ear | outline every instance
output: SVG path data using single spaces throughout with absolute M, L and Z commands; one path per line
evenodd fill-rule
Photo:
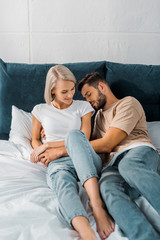
M 105 89 L 105 84 L 103 82 L 99 82 L 98 86 L 98 90 L 99 89 L 101 93 L 104 93 Z
M 55 93 L 54 87 L 51 91 L 51 94 L 54 95 Z

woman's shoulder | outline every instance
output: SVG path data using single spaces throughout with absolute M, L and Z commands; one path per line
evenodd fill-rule
M 94 110 L 90 103 L 84 100 L 75 100 L 75 108 L 76 108 L 78 112 L 87 113 L 85 112 L 89 113 L 87 112 L 93 112 L 94 114 Z
M 45 109 L 49 107 L 49 105 L 45 103 L 42 103 L 35 105 L 33 109 L 35 111 L 36 110 L 40 110 Z
M 77 105 L 82 106 L 86 106 L 90 105 L 90 103 L 84 100 L 74 100 L 75 105 L 79 106 Z

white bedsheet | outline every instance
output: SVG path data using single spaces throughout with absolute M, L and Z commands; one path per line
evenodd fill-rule
M 59 212 L 58 203 L 52 190 L 49 189 L 47 185 L 45 175 L 46 167 L 41 164 L 34 164 L 28 160 L 29 153 L 20 145 L 16 145 L 8 141 L 0 140 L 0 240 L 72 240 L 76 240 L 80 239 L 78 233 L 75 231 L 67 228 L 61 220 Z M 140 206 L 158 229 L 160 230 L 160 219 L 158 215 L 143 197 L 138 200 Z M 81 198 L 84 205 L 87 210 L 93 229 L 96 231 L 96 227 L 86 194 L 83 188 L 81 188 L 80 193 Z M 127 240 L 127 238 L 123 237 L 117 225 L 116 224 L 115 232 L 111 234 L 108 240 Z

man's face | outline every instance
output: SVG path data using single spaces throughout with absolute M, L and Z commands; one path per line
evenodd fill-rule
M 104 107 L 107 101 L 106 96 L 103 94 L 102 94 L 100 90 L 93 87 L 94 86 L 90 86 L 87 84 L 85 84 L 82 88 L 81 92 L 84 98 L 91 104 L 94 109 L 98 110 Z

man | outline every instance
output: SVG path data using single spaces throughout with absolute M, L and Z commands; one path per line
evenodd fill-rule
M 87 101 L 97 110 L 99 110 L 96 115 L 93 133 L 94 140 L 90 141 L 94 150 L 98 153 L 105 153 L 103 156 L 104 162 L 107 166 L 103 168 L 100 183 L 101 194 L 109 212 L 127 237 L 131 240 L 147 240 L 160 239 L 160 233 L 156 232 L 141 211 L 132 200 L 135 195 L 140 194 L 146 198 L 160 215 L 160 203 L 159 199 L 160 193 L 160 177 L 157 172 L 159 156 L 152 144 L 148 136 L 145 114 L 141 105 L 134 97 L 126 97 L 120 100 L 115 97 L 107 83 L 98 73 L 93 73 L 88 75 L 78 83 L 77 87 Z
M 159 156 L 156 150 L 149 139 L 146 124 L 145 114 L 141 105 L 134 97 L 126 97 L 119 100 L 112 92 L 105 79 L 101 77 L 98 73 L 93 73 L 88 75 L 79 82 L 77 87 L 87 101 L 98 111 L 95 118 L 95 122 L 93 132 L 93 138 L 90 142 L 93 148 L 97 153 L 102 154 L 104 165 L 100 181 L 100 188 L 102 197 L 109 212 L 127 237 L 131 240 L 156 240 L 160 239 L 160 235 L 151 225 L 137 206 L 132 200 L 134 198 L 140 194 L 146 198 L 160 215 L 160 205 L 159 201 L 160 185 L 160 177 L 157 173 L 157 169 Z M 56 159 L 56 153 L 59 156 L 65 154 L 65 149 L 59 149 L 53 153 L 53 151 L 48 153 L 50 159 Z M 66 137 L 74 144 L 72 140 L 72 133 Z M 43 163 L 43 155 L 41 160 Z M 79 137 L 77 133 L 77 138 Z

